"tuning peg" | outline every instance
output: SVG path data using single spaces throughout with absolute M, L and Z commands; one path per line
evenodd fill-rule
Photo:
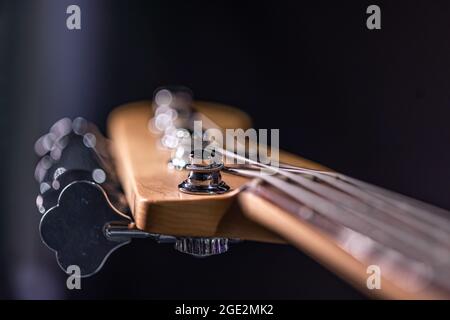
M 115 225 L 132 226 L 132 220 L 127 214 L 129 210 L 112 167 L 107 144 L 107 139 L 102 136 L 94 126 L 83 119 L 78 118 L 73 121 L 65 119 L 57 122 L 48 133 L 53 138 L 40 138 L 36 144 L 36 149 L 46 153 L 36 167 L 36 178 L 40 184 L 40 192 L 36 201 L 39 211 L 43 214 L 40 225 L 41 238 L 48 247 L 55 251 L 58 263 L 64 271 L 71 265 L 77 265 L 80 269 L 82 277 L 92 275 L 100 269 L 107 258 L 114 250 L 130 242 L 131 236 L 112 234 L 108 233 L 109 227 Z
M 181 183 L 180 183 L 178 187 L 181 192 L 193 194 L 221 194 L 229 191 L 230 187 L 222 180 L 220 171 L 224 168 L 223 163 L 218 161 L 214 151 L 201 150 L 201 158 L 197 160 L 195 150 L 190 154 L 191 164 L 186 166 L 186 168 L 189 172 L 188 178 Z
M 229 248 L 229 239 L 225 238 L 211 238 L 189 237 L 180 237 L 176 239 L 175 245 L 175 249 L 180 252 L 192 255 L 196 257 L 207 257 L 213 255 L 221 254 L 227 252 Z
M 55 205 L 58 197 L 63 188 L 73 181 L 83 180 L 95 182 L 102 186 L 107 192 L 111 201 L 120 210 L 127 210 L 126 203 L 120 191 L 120 185 L 114 171 L 109 149 L 109 142 L 98 130 L 94 125 L 81 118 L 77 118 L 72 121 L 65 117 L 54 124 L 49 133 L 38 139 L 35 145 L 35 149 L 40 150 L 42 155 L 43 150 L 47 151 L 38 163 L 35 170 L 35 177 L 39 184 L 40 192 L 36 200 L 37 208 L 42 214 Z M 47 139 L 42 137 L 49 136 L 53 137 Z
M 124 237 L 117 237 L 111 238 L 106 235 L 106 227 L 113 222 L 130 223 L 131 219 L 119 213 L 111 204 L 104 190 L 96 183 L 81 180 L 70 183 L 62 190 L 58 198 L 57 205 L 48 210 L 42 217 L 40 224 L 40 232 L 43 242 L 50 248 L 55 251 L 58 264 L 65 272 L 70 265 L 79 266 L 82 276 L 89 276 L 97 272 L 101 268 L 108 257 L 114 250 L 130 242 L 130 238 Z
M 35 176 L 40 185 L 40 192 L 36 201 L 39 211 L 43 214 L 39 227 L 42 241 L 56 253 L 57 262 L 62 269 L 67 272 L 69 266 L 75 265 L 79 267 L 82 278 L 97 273 L 113 251 L 130 242 L 132 238 L 150 238 L 160 243 L 175 243 L 175 249 L 181 252 L 200 257 L 223 253 L 228 250 L 229 239 L 221 238 L 200 238 L 178 237 L 150 233 L 137 229 L 131 217 L 128 206 L 113 168 L 112 159 L 108 151 L 108 140 L 100 134 L 96 127 L 80 117 L 72 121 L 64 119 L 56 123 L 47 135 L 40 138 L 35 145 L 38 155 L 43 156 L 36 167 Z M 217 163 L 213 157 L 208 157 L 199 162 L 194 160 L 194 152 L 191 156 L 191 164 L 186 168 L 191 171 L 187 180 L 180 185 L 180 190 L 192 193 L 209 194 L 224 193 L 230 188 L 221 180 L 220 171 L 223 167 L 223 163 Z

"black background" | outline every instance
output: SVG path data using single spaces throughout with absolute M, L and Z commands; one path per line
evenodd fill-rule
M 282 148 L 359 178 L 415 197 L 448 209 L 450 205 L 448 193 L 450 173 L 449 122 L 450 110 L 450 3 L 445 1 L 255 1 L 225 2 L 205 1 L 0 1 L 0 66 L 2 174 L 0 285 L 0 297 L 15 298 L 362 298 L 360 294 L 303 254 L 287 246 L 247 243 L 236 246 L 226 255 L 200 260 L 178 254 L 166 246 L 138 241 L 114 253 L 100 274 L 84 281 L 80 292 L 66 291 L 64 275 L 56 267 L 52 254 L 39 241 L 37 228 L 39 216 L 34 204 L 38 186 L 33 179 L 34 164 L 33 143 L 53 122 L 62 117 L 84 116 L 105 129 L 106 116 L 115 106 L 129 101 L 151 98 L 154 89 L 160 85 L 181 84 L 190 87 L 198 99 L 215 101 L 239 107 L 251 115 L 257 128 L 280 128 L 280 143 Z M 69 31 L 66 27 L 66 9 L 69 4 L 79 4 L 82 12 L 82 31 Z M 379 4 L 382 14 L 382 29 L 373 31 L 366 29 L 366 7 L 371 4 Z

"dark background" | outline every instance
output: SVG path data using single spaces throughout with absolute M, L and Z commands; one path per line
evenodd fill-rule
M 38 191 L 33 175 L 36 158 L 33 152 L 34 141 L 55 121 L 65 116 L 84 116 L 104 129 L 107 115 L 116 105 L 135 100 L 151 98 L 154 89 L 160 85 L 181 84 L 191 88 L 198 99 L 215 101 L 239 107 L 252 115 L 256 128 L 280 128 L 280 143 L 282 148 L 354 176 L 449 209 L 450 117 L 450 7 L 449 1 L 310 1 L 239 1 L 91 1 L 42 0 L 26 1 L 0 0 L 0 96 L 1 152 L 0 279 L 0 298 L 357 298 L 361 295 L 309 258 L 291 247 L 248 242 L 234 247 L 228 254 L 201 260 L 178 254 L 169 247 L 146 241 L 136 241 L 113 254 L 100 274 L 83 281 L 80 293 L 66 291 L 64 274 L 56 267 L 53 254 L 40 243 L 38 235 L 39 214 L 35 208 L 35 197 Z M 69 31 L 66 27 L 66 9 L 69 4 L 79 4 L 82 12 L 82 31 Z M 366 27 L 366 7 L 378 3 L 382 12 L 382 30 L 369 31 Z

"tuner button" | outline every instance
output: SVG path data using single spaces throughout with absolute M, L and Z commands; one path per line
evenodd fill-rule
M 192 255 L 196 257 L 207 257 L 213 255 L 221 254 L 227 252 L 229 247 L 229 239 L 225 238 L 212 238 L 184 237 L 182 238 L 177 238 L 175 244 L 175 249 L 180 252 Z

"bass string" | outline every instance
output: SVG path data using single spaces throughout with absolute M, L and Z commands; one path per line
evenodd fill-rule
M 292 178 L 287 172 L 291 172 L 307 174 L 326 182 L 338 189 L 346 189 L 348 193 L 369 202 L 375 207 L 383 205 L 388 205 L 389 211 L 393 209 L 398 209 L 394 215 L 398 213 L 414 215 L 417 219 L 429 224 L 438 229 L 444 229 L 446 235 L 445 239 L 447 244 L 449 239 L 448 234 L 450 231 L 450 220 L 446 217 L 450 217 L 450 212 L 427 204 L 419 201 L 364 182 L 338 173 L 322 171 L 312 169 L 287 166 L 283 164 L 278 168 L 269 166 L 236 154 L 226 150 L 222 150 L 227 156 L 247 162 L 258 167 L 262 167 L 276 173 Z M 434 228 L 433 232 L 437 232 Z M 426 230 L 431 232 L 431 229 Z M 329 179 L 333 177 L 336 179 Z
M 389 252 L 394 251 L 399 253 L 403 256 L 428 266 L 432 269 L 432 273 L 435 280 L 439 280 L 439 285 L 443 286 L 450 289 L 450 280 L 442 270 L 448 269 L 448 265 L 444 264 L 447 261 L 440 261 L 439 255 L 442 253 L 430 254 L 435 248 L 424 245 L 419 245 L 422 241 L 417 238 L 400 241 L 391 237 L 382 230 L 374 228 L 371 224 L 366 221 L 362 221 L 358 218 L 349 216 L 348 212 L 324 198 L 313 194 L 304 189 L 275 176 L 262 175 L 254 170 L 238 169 L 227 169 L 227 172 L 231 172 L 237 174 L 260 179 L 268 183 L 297 201 L 303 204 L 307 207 L 340 225 L 354 231 L 367 237 L 376 243 L 380 244 L 380 264 L 383 264 L 383 256 L 388 258 Z M 403 269 L 404 266 L 398 269 Z
M 410 213 L 407 209 L 398 207 L 395 202 L 380 198 L 377 194 L 368 194 L 368 192 L 362 188 L 342 180 L 323 174 L 312 173 L 311 175 L 318 179 L 361 200 L 361 202 L 370 207 L 377 209 L 382 214 L 381 218 L 389 219 L 389 223 L 402 223 L 409 230 L 414 230 L 422 233 L 424 236 L 429 237 L 441 242 L 441 244 L 448 247 L 450 244 L 450 237 L 448 225 L 448 221 L 443 222 L 439 220 L 439 222 L 428 219 L 423 219 L 422 216 L 429 216 L 430 212 L 423 212 L 419 215 L 416 213 Z M 370 210 L 366 212 L 369 214 L 374 212 Z
M 395 207 L 403 212 L 407 212 L 419 219 L 437 228 L 441 228 L 450 233 L 450 212 L 420 201 L 394 192 L 359 180 L 339 173 L 313 170 L 283 165 L 281 168 L 286 171 L 300 173 L 309 174 L 323 180 L 326 180 L 329 184 L 337 183 L 341 186 L 345 185 L 354 186 L 354 192 L 359 192 L 361 196 L 366 195 L 366 199 L 371 199 L 379 203 L 379 201 L 384 201 Z M 340 181 L 345 182 L 345 184 L 339 184 Z
M 447 271 L 450 259 L 449 242 L 450 223 L 448 211 L 359 180 L 339 173 L 311 169 L 280 163 L 280 167 L 273 167 L 248 158 L 222 148 L 215 149 L 223 155 L 248 163 L 243 170 L 227 167 L 227 171 L 236 174 L 262 179 L 303 204 L 309 201 L 309 208 L 314 209 L 316 201 L 321 204 L 322 209 L 326 209 L 324 216 L 345 226 L 352 225 L 348 230 L 353 230 L 379 243 L 387 255 L 392 250 L 431 266 L 434 271 L 432 276 L 448 289 L 450 288 L 450 279 L 442 274 L 442 269 Z M 309 179 L 300 179 L 299 175 L 306 175 L 325 183 L 341 192 L 332 192 L 333 199 L 328 200 L 330 188 L 319 188 L 313 184 L 305 182 Z M 274 174 L 285 177 L 283 179 L 252 173 L 252 166 L 265 169 Z M 377 223 L 377 217 L 366 219 L 363 218 L 372 214 L 381 214 L 385 219 L 390 218 L 389 223 L 383 220 Z M 319 192 L 319 197 L 313 192 L 307 192 L 305 184 Z M 221 128 L 205 116 L 208 121 L 210 128 Z M 353 199 L 346 198 L 345 193 L 349 194 Z M 341 214 L 333 214 L 333 209 Z M 287 182 L 286 178 L 297 185 Z
M 361 219 L 362 215 L 354 215 L 347 209 L 339 206 L 325 198 L 321 196 L 309 191 L 304 188 L 297 186 L 275 176 L 263 175 L 254 171 L 247 171 L 244 169 L 230 169 L 231 171 L 241 175 L 245 175 L 251 177 L 256 177 L 261 179 L 272 185 L 313 210 L 323 215 L 329 219 L 369 237 L 387 246 L 405 254 L 419 261 L 426 261 L 439 259 L 436 255 L 430 256 L 430 252 L 426 246 L 422 245 L 417 246 L 417 239 L 413 237 L 409 237 L 403 238 L 398 236 L 396 237 L 373 224 L 373 220 Z
M 274 190 L 255 181 L 255 183 L 251 183 L 249 188 L 252 192 L 277 205 L 281 208 L 292 214 L 299 219 L 313 226 L 321 232 L 329 237 L 338 246 L 353 257 L 367 265 L 378 265 L 383 271 L 384 276 L 388 279 L 407 290 L 422 290 L 432 282 L 440 279 L 434 276 L 435 270 L 426 264 L 422 262 L 412 259 L 402 254 L 398 251 L 388 247 L 358 232 L 329 219 L 319 213 L 312 210 L 303 204 L 288 196 L 277 189 Z
M 342 193 L 337 193 L 329 188 L 291 173 L 275 168 L 268 168 L 269 166 L 253 161 L 255 160 L 245 159 L 249 163 L 272 170 L 276 173 L 286 177 L 300 185 L 304 188 L 312 188 L 315 193 L 291 187 L 289 183 L 284 183 L 280 185 L 279 181 L 275 181 L 270 175 L 258 174 L 256 176 L 261 178 L 272 184 L 276 184 L 287 192 L 292 193 L 299 201 L 306 202 L 310 206 L 315 209 L 330 216 L 334 219 L 350 227 L 356 228 L 364 234 L 377 238 L 383 242 L 395 247 L 399 243 L 403 244 L 402 249 L 403 252 L 407 251 L 410 255 L 417 256 L 417 251 L 421 252 L 421 257 L 427 257 L 440 264 L 444 263 L 448 264 L 448 250 L 440 243 L 436 241 L 430 241 L 426 236 L 433 235 L 429 232 L 429 228 L 421 229 L 421 233 L 411 232 L 411 229 L 405 229 L 405 224 L 399 223 L 392 225 L 374 217 L 367 213 L 374 212 L 380 214 L 380 210 L 376 209 L 368 212 L 367 208 L 361 210 L 361 201 L 348 202 L 346 198 L 342 197 Z M 243 161 L 242 156 L 230 154 L 226 149 L 221 151 L 229 156 L 234 156 Z M 415 227 L 420 228 L 424 226 L 420 221 L 415 221 Z M 330 193 L 333 194 L 333 200 L 328 200 Z M 355 220 L 363 222 L 355 225 Z M 354 203 L 359 204 L 355 209 Z M 381 213 L 386 217 L 386 212 Z M 296 190 L 293 192 L 289 190 Z

